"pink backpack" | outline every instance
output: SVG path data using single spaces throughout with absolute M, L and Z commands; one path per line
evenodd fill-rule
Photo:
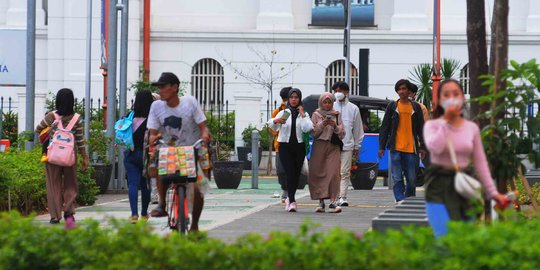
M 64 128 L 60 117 L 55 111 L 54 114 L 55 120 L 57 123 L 57 129 L 51 139 L 47 152 L 47 162 L 55 165 L 67 167 L 73 166 L 75 163 L 75 140 L 74 135 L 72 130 L 74 126 L 79 118 L 79 114 L 75 113 L 73 117 L 66 128 Z

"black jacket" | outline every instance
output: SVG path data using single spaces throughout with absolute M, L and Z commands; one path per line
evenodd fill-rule
M 387 107 L 383 120 L 379 136 L 379 149 L 383 150 L 387 148 L 390 150 L 395 150 L 395 141 L 396 133 L 399 123 L 399 113 L 397 110 L 397 101 L 392 101 Z M 423 128 L 424 122 L 422 110 L 419 104 L 415 101 L 411 101 L 413 106 L 412 120 L 412 124 L 413 136 L 415 144 L 415 153 L 418 153 L 419 150 L 425 150 L 425 146 L 423 136 Z

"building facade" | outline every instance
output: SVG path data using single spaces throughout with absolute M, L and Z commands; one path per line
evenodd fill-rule
M 175 72 L 184 83 L 186 93 L 197 97 L 206 110 L 219 110 L 228 104 L 228 110 L 236 110 L 236 143 L 241 146 L 240 132 L 250 124 L 261 126 L 267 120 L 267 108 L 279 101 L 279 88 L 290 85 L 301 89 L 305 95 L 328 91 L 333 81 L 344 79 L 343 28 L 312 26 L 312 9 L 317 4 L 336 4 L 329 0 L 239 0 L 219 1 L 151 0 L 150 47 L 150 79 L 155 80 L 163 70 Z M 371 1 L 353 1 L 359 5 L 373 5 L 373 25 L 355 28 L 351 32 L 351 57 L 353 81 L 353 93 L 358 91 L 359 74 L 366 67 L 369 71 L 368 84 L 369 96 L 393 99 L 397 98 L 392 86 L 398 79 L 411 77 L 410 71 L 420 63 L 432 63 L 433 0 L 375 0 Z M 72 88 L 78 98 L 84 97 L 87 0 L 37 0 L 36 75 L 36 119 L 40 119 L 44 112 L 43 106 L 46 95 L 63 87 Z M 509 59 L 521 62 L 540 56 L 540 0 L 510 0 L 509 29 Z M 446 1 L 441 2 L 441 57 L 457 59 L 464 66 L 468 61 L 466 37 L 466 0 Z M 138 80 L 143 57 L 143 0 L 131 0 L 129 14 L 128 85 Z M 103 98 L 103 79 L 101 66 L 101 23 L 102 1 L 93 0 L 92 69 L 92 98 Z M 0 31 L 17 30 L 23 31 L 26 27 L 26 1 L 14 0 L 0 0 Z M 24 87 L 0 82 L 0 96 L 12 96 L 18 102 L 20 131 L 24 126 Z M 369 62 L 360 64 L 359 49 L 369 49 Z M 493 0 L 486 0 L 486 17 L 489 28 L 492 11 Z M 263 85 L 272 80 L 273 92 Z M 24 39 L 15 41 L 18 47 Z M 254 82 L 251 77 L 263 78 Z M 133 96 L 132 90 L 128 95 L 128 99 Z

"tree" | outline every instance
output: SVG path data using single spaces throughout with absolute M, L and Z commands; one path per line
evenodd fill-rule
M 424 104 L 429 111 L 431 109 L 432 93 L 433 82 L 432 77 L 432 73 L 433 69 L 432 65 L 428 63 L 423 63 L 425 64 L 420 64 L 414 67 L 412 71 L 409 72 L 411 77 L 408 78 L 418 86 L 418 90 L 416 100 Z M 459 61 L 455 59 L 444 58 L 442 61 L 441 70 L 442 80 L 447 79 L 454 78 L 454 76 L 461 66 Z
M 486 94 L 488 89 L 482 83 L 480 76 L 488 73 L 487 51 L 486 34 L 485 4 L 483 0 L 467 0 L 467 42 L 470 78 L 469 83 L 470 94 L 471 98 L 476 98 Z M 471 115 L 477 115 L 488 110 L 489 109 L 489 105 L 480 106 L 478 102 L 471 102 Z M 486 124 L 478 123 L 482 126 Z
M 503 70 L 507 69 L 508 65 L 508 21 L 509 5 L 508 0 L 496 0 L 494 3 L 493 18 L 491 25 L 491 44 L 490 59 L 489 74 L 493 75 L 493 95 L 496 96 L 507 88 L 506 79 L 501 75 Z M 507 182 L 508 178 L 501 178 L 497 181 L 499 193 L 505 193 L 507 189 Z M 495 114 L 491 114 L 490 121 L 490 125 L 494 125 L 496 121 L 505 117 L 504 113 L 502 111 Z M 504 100 L 503 98 L 493 99 L 489 109 L 493 110 L 499 106 Z M 490 138 L 491 143 L 495 143 L 495 140 L 499 140 L 501 138 L 494 138 Z
M 238 76 L 248 81 L 250 84 L 263 89 L 267 92 L 269 102 L 272 103 L 273 99 L 274 85 L 278 82 L 291 75 L 298 66 L 292 62 L 288 62 L 284 65 L 278 65 L 277 58 L 278 52 L 273 45 L 272 48 L 269 52 L 262 51 L 251 46 L 247 45 L 250 51 L 256 55 L 260 62 L 255 64 L 246 69 L 243 69 L 237 66 L 230 60 L 223 58 L 224 61 L 229 68 Z M 272 143 L 270 143 L 268 148 L 269 154 L 267 165 L 267 174 L 270 175 L 272 167 Z M 268 135 L 270 141 L 273 141 L 273 136 L 269 131 Z M 286 68 L 287 64 L 289 68 Z

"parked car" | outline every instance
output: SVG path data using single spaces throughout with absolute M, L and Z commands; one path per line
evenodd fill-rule
M 388 149 L 382 158 L 378 158 L 379 140 L 379 132 L 383 117 L 387 106 L 390 102 L 390 100 L 376 98 L 363 96 L 350 96 L 348 100 L 359 107 L 361 114 L 365 133 L 357 159 L 358 163 L 378 163 L 378 176 L 388 177 Z M 314 111 L 318 108 L 318 100 L 320 95 L 310 95 L 302 100 L 305 111 L 312 115 Z

